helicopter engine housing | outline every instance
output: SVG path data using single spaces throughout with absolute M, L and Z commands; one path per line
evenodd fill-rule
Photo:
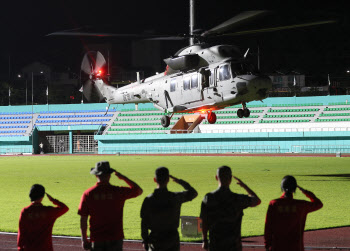
M 195 68 L 198 66 L 200 58 L 199 57 L 197 54 L 189 54 L 191 55 L 186 55 L 173 57 L 165 59 L 164 61 L 168 66 L 174 70 L 178 70 L 183 71 L 188 69 Z

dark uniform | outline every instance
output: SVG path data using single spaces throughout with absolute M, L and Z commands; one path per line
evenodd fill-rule
M 195 189 L 191 187 L 188 183 L 182 180 L 179 180 L 179 184 L 183 186 L 187 191 L 181 192 L 171 192 L 164 188 L 155 189 L 154 193 L 145 198 L 141 210 L 141 215 L 142 221 L 141 225 L 142 231 L 142 238 L 144 242 L 149 244 L 149 250 L 176 251 L 180 250 L 180 244 L 178 231 L 180 214 L 181 204 L 185 202 L 190 201 L 196 197 L 197 193 Z M 150 235 L 148 232 L 150 229 Z
M 250 196 L 233 193 L 229 188 L 220 187 L 216 190 L 205 195 L 201 207 L 201 218 L 207 220 L 210 240 L 209 245 L 209 251 L 231 251 L 242 250 L 241 239 L 241 225 L 243 213 L 243 209 L 251 206 L 252 200 Z

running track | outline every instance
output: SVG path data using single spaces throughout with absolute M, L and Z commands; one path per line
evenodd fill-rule
M 311 231 L 305 232 L 304 236 L 305 250 L 319 251 L 330 250 L 346 250 L 350 251 L 350 227 L 343 227 L 341 228 L 337 228 Z M 81 251 L 83 250 L 80 245 L 80 239 L 76 237 L 53 237 L 54 251 Z M 4 251 L 17 250 L 16 243 L 17 233 L 0 233 L 0 250 Z M 243 251 L 260 251 L 265 250 L 263 246 L 263 237 L 261 236 L 255 237 L 243 238 L 242 242 L 243 244 Z M 123 250 L 128 251 L 139 251 L 144 250 L 140 241 L 132 241 L 126 240 L 124 242 L 124 246 Z M 198 251 L 202 250 L 200 244 L 196 243 L 181 243 L 181 251 Z

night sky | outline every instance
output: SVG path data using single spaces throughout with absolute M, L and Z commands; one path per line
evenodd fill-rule
M 91 30 L 104 32 L 127 33 L 140 33 L 144 31 L 151 30 L 158 34 L 165 34 L 174 35 L 188 32 L 189 20 L 189 0 L 173 1 L 97 1 L 93 2 L 83 1 L 48 1 L 44 2 L 30 1 L 22 1 L 13 4 L 9 3 L 1 8 L 0 20 L 2 27 L 2 34 L 0 42 L 0 75 L 6 75 L 9 71 L 9 59 L 12 74 L 27 64 L 37 60 L 61 70 L 70 69 L 74 71 L 79 71 L 80 61 L 83 55 L 83 47 L 92 42 L 110 42 L 114 44 L 115 53 L 119 53 L 121 58 L 129 56 L 125 51 L 126 45 L 131 41 L 124 39 L 98 40 L 90 40 L 86 38 L 51 37 L 44 36 L 52 32 L 89 26 Z M 287 72 L 292 70 L 296 70 L 306 73 L 328 72 L 332 74 L 343 74 L 350 66 L 350 42 L 349 21 L 346 12 L 340 6 L 323 10 L 307 9 L 302 10 L 283 8 L 270 15 L 246 25 L 239 29 L 279 26 L 335 18 L 339 20 L 337 24 L 331 24 L 322 26 L 239 37 L 223 40 L 222 43 L 233 43 L 239 46 L 243 52 L 250 47 L 253 60 L 259 44 L 261 55 L 262 69 L 266 71 L 282 70 Z M 239 1 L 225 0 L 212 1 L 215 5 L 208 1 L 196 0 L 196 28 L 209 29 L 234 16 L 243 10 L 254 9 L 262 9 L 264 6 L 242 6 Z M 162 54 L 169 56 L 188 43 L 184 42 L 173 42 L 161 47 L 165 50 Z

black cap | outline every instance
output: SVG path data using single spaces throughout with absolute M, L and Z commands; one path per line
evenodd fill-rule
M 111 168 L 108 161 L 101 161 L 96 163 L 95 168 L 91 168 L 90 174 L 96 175 L 98 176 L 104 174 L 110 174 L 114 172 L 115 172 L 115 170 Z

